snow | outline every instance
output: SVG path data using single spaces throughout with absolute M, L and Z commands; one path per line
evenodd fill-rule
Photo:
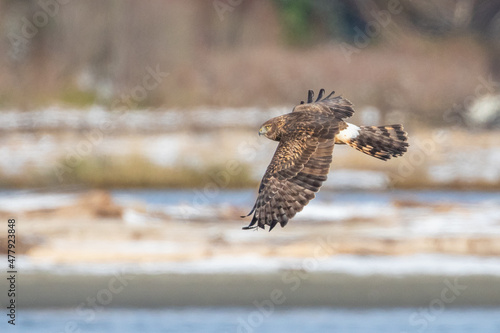
M 40 193 L 40 194 L 18 192 L 14 195 L 4 195 L 0 196 L 0 211 L 16 212 L 20 212 L 53 209 L 69 206 L 76 203 L 79 195 L 75 194 Z
M 14 110 L 5 110 L 0 113 L 0 129 L 11 130 L 29 130 L 33 131 L 44 130 L 77 130 L 97 128 L 107 132 L 112 132 L 117 129 L 125 131 L 130 130 L 148 133 L 161 131 L 162 132 L 174 131 L 180 128 L 198 127 L 209 128 L 215 128 L 236 126 L 240 128 L 242 123 L 250 127 L 257 127 L 262 123 L 261 119 L 268 119 L 292 111 L 286 107 L 278 107 L 263 109 L 253 107 L 245 108 L 199 108 L 191 110 L 166 109 L 118 110 L 107 110 L 100 106 L 93 106 L 87 109 L 64 108 L 57 106 L 51 106 L 46 108 L 21 112 Z M 111 124 L 111 128 L 106 127 Z
M 180 274 L 235 273 L 274 273 L 286 270 L 299 270 L 358 275 L 380 274 L 397 276 L 418 274 L 441 275 L 491 275 L 500 276 L 500 258 L 425 253 L 410 255 L 391 256 L 331 255 L 323 248 L 329 244 L 320 236 L 310 236 L 319 238 L 316 243 L 318 251 L 312 250 L 310 257 L 283 257 L 261 254 L 216 254 L 212 256 L 171 261 L 102 263 L 58 263 L 42 256 L 35 259 L 27 256 L 19 256 L 19 266 L 24 272 L 47 271 L 65 274 L 107 274 L 126 271 L 139 274 L 157 274 L 176 273 Z M 500 235 L 500 197 L 485 192 L 483 196 L 462 196 L 462 202 L 455 197 L 439 194 L 450 199 L 448 203 L 435 199 L 436 193 L 427 194 L 428 202 L 416 202 L 408 206 L 396 204 L 395 199 L 407 197 L 410 193 L 401 193 L 385 194 L 383 198 L 378 193 L 346 196 L 339 200 L 329 200 L 327 196 L 308 205 L 293 221 L 293 225 L 322 222 L 331 222 L 332 226 L 344 232 L 349 229 L 349 220 L 356 219 L 365 222 L 356 227 L 356 235 L 364 235 L 375 238 L 409 239 L 419 237 L 436 237 L 461 236 L 468 239 Z M 140 228 L 154 224 L 154 228 L 161 228 L 166 216 L 168 223 L 175 223 L 186 219 L 210 221 L 217 221 L 220 216 L 227 216 L 227 209 L 232 207 L 230 202 L 215 202 L 210 204 L 192 205 L 178 202 L 146 204 L 145 209 L 138 210 L 128 207 L 124 209 L 123 220 L 128 226 Z M 95 240 L 83 242 L 77 246 L 82 251 L 87 249 L 93 253 L 107 253 L 111 245 L 114 253 L 122 255 L 140 253 L 145 256 L 183 254 L 186 246 L 199 246 L 196 238 L 181 238 L 177 239 L 161 240 L 114 240 L 112 245 L 106 240 Z M 53 209 L 75 204 L 80 195 L 73 193 L 32 193 L 24 191 L 0 192 L 0 211 L 28 212 L 43 209 Z M 270 234 L 243 232 L 238 228 L 218 228 L 213 223 L 207 225 L 203 231 L 208 239 L 212 236 L 219 236 L 229 244 L 247 242 L 264 241 Z M 291 225 L 287 232 L 273 235 L 274 241 L 289 243 L 299 239 L 304 230 Z M 67 251 L 67 239 L 61 239 L 50 242 L 53 251 Z M 380 220 L 391 222 L 385 224 L 369 223 Z M 238 200 L 237 195 L 233 194 L 234 198 L 228 197 L 224 200 Z
M 6 110 L 0 113 L 0 172 L 8 177 L 34 171 L 43 174 L 55 169 L 58 163 L 65 163 L 72 157 L 81 161 L 87 158 L 141 156 L 153 163 L 162 166 L 196 166 L 201 169 L 233 159 L 252 165 L 253 178 L 259 179 L 267 166 L 277 143 L 258 137 L 257 130 L 265 120 L 289 112 L 289 107 L 264 108 L 200 108 L 189 110 L 171 109 L 111 111 L 96 105 L 84 110 L 53 106 L 47 108 L 22 112 L 15 110 Z M 421 167 L 431 181 L 437 185 L 457 182 L 464 183 L 497 184 L 500 180 L 500 149 L 495 135 L 491 133 L 487 137 L 490 143 L 481 141 L 464 145 L 448 146 L 441 151 L 429 152 L 424 165 L 418 164 L 412 167 Z M 356 189 L 386 189 L 390 183 L 388 173 L 417 157 L 420 151 L 409 149 L 415 153 L 388 163 L 387 172 L 372 171 L 373 166 L 359 166 L 357 170 L 334 170 L 325 185 L 333 188 Z M 333 154 L 340 159 L 342 149 Z M 418 140 L 414 140 L 416 144 L 414 149 L 419 149 Z M 353 156 L 361 153 L 352 151 Z M 353 149 L 347 147 L 345 151 Z
M 339 170 L 333 170 L 328 176 L 327 181 L 323 184 L 322 189 L 337 189 L 339 188 L 347 190 L 379 190 L 388 188 L 390 184 L 390 180 L 388 176 L 385 172 L 366 170 L 337 169 Z
M 294 258 L 264 257 L 256 255 L 237 256 L 220 256 L 204 259 L 180 262 L 123 263 L 89 264 L 60 264 L 44 261 L 39 259 L 35 261 L 26 256 L 18 256 L 18 267 L 25 273 L 41 271 L 48 271 L 59 274 L 82 274 L 105 275 L 118 273 L 147 274 L 214 274 L 218 273 L 227 274 L 247 273 L 256 274 L 274 273 L 290 270 L 303 270 L 307 272 L 319 272 L 343 274 L 362 276 L 378 274 L 392 276 L 406 276 L 419 274 L 426 275 L 439 275 L 458 276 L 483 275 L 500 276 L 500 258 L 492 257 L 458 256 L 437 254 L 419 254 L 408 256 L 366 256 L 342 255 L 327 257 Z M 145 251 L 159 251 L 168 252 L 176 249 L 167 247 L 160 247 L 151 244 L 145 247 Z

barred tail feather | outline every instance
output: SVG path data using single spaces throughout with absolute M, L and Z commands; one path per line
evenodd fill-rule
M 393 157 L 402 156 L 407 150 L 408 145 L 407 141 L 408 137 L 401 124 L 394 124 L 396 125 L 378 126 L 360 126 L 357 135 L 353 135 L 343 142 L 348 144 L 352 147 L 366 154 L 382 160 L 387 160 Z

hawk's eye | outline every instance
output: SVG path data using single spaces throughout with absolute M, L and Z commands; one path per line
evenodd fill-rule
M 265 127 L 268 132 L 271 128 L 271 125 L 266 125 Z

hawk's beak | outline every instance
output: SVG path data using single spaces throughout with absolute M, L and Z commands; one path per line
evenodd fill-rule
M 261 127 L 259 131 L 259 136 L 261 136 L 267 133 L 267 131 L 265 127 Z

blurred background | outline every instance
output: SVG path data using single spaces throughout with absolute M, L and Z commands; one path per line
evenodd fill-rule
M 128 332 L 132 330 L 165 331 L 269 332 L 317 330 L 383 332 L 500 331 L 500 3 L 496 1 L 324 0 L 237 0 L 139 1 L 0 0 L 0 217 L 16 219 L 16 258 L 19 272 L 18 331 Z M 272 233 L 240 230 L 250 221 L 238 217 L 250 211 L 256 197 L 257 187 L 277 144 L 258 135 L 259 126 L 270 118 L 288 112 L 307 96 L 307 90 L 323 88 L 349 99 L 357 110 L 351 121 L 361 126 L 403 123 L 410 136 L 410 148 L 403 158 L 383 162 L 343 146 L 335 147 L 332 171 L 317 198 L 283 229 L 277 227 Z M 7 253 L 7 226 L 0 231 L 1 252 Z M 3 309 L 9 301 L 5 294 L 0 300 Z

